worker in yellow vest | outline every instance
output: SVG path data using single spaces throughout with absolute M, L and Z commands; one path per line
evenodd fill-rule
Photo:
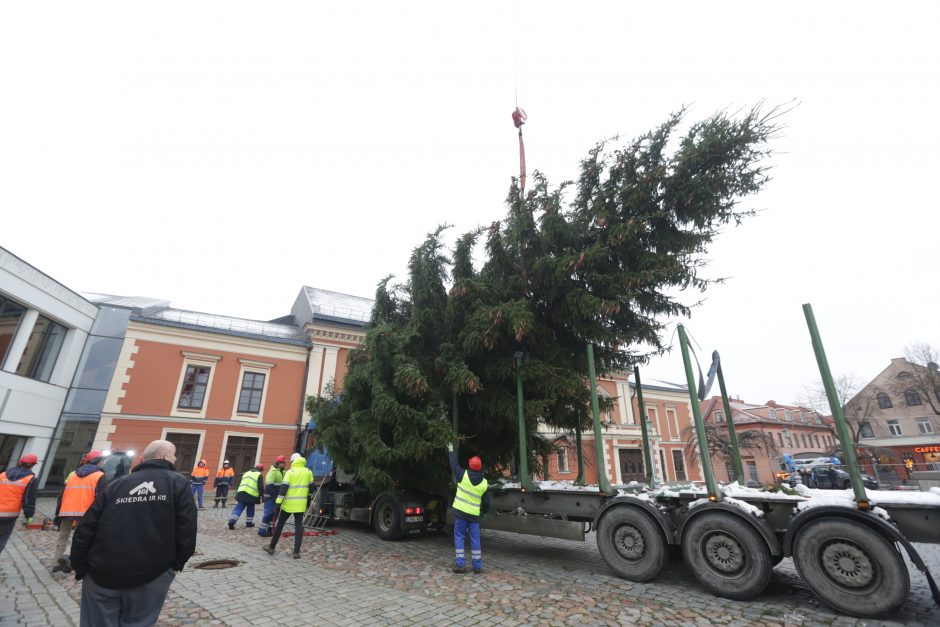
M 69 557 L 65 551 L 72 532 L 96 498 L 103 490 L 105 486 L 104 473 L 99 466 L 104 457 L 101 450 L 92 450 L 84 456 L 82 465 L 69 476 L 57 503 L 55 521 L 59 530 L 54 556 L 57 560 L 57 564 L 51 571 L 70 573 L 72 569 Z
M 30 524 L 35 511 L 36 492 L 38 483 L 31 469 L 39 462 L 36 454 L 28 454 L 21 457 L 17 465 L 0 473 L 0 552 L 1 554 L 13 530 L 17 518 L 21 510 L 25 518 L 24 526 Z
M 228 522 L 228 528 L 233 531 L 242 511 L 246 511 L 246 527 L 250 528 L 254 527 L 254 513 L 255 505 L 261 502 L 261 496 L 264 490 L 264 481 L 262 476 L 263 464 L 258 463 L 254 468 L 245 472 L 242 476 L 236 495 L 236 502 Z
M 295 452 L 291 457 L 291 467 L 284 475 L 279 493 L 276 499 L 276 504 L 280 509 L 275 529 L 269 546 L 263 547 L 266 552 L 273 555 L 287 518 L 293 516 L 295 529 L 293 559 L 300 559 L 300 549 L 303 537 L 303 518 L 308 506 L 308 501 L 314 481 L 312 471 L 306 467 L 306 458 Z
M 465 471 L 461 468 L 452 444 L 448 442 L 449 459 L 454 478 L 457 483 L 456 493 L 453 504 L 455 519 L 454 530 L 455 560 L 454 573 L 460 574 L 467 573 L 465 555 L 465 538 L 469 535 L 471 547 L 472 570 L 476 574 L 482 573 L 482 550 L 480 536 L 480 523 L 488 510 L 489 498 L 487 494 L 488 483 L 483 474 L 482 460 L 476 456 L 470 458 L 468 462 L 469 469 Z

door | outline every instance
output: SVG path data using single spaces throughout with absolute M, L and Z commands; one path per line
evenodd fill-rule
M 618 452 L 622 483 L 629 483 L 630 481 L 645 482 L 645 473 L 641 450 L 637 449 L 619 449 Z
M 168 432 L 165 439 L 176 446 L 176 461 L 175 466 L 178 472 L 188 476 L 192 471 L 197 461 L 196 457 L 200 441 L 200 435 L 191 433 L 180 433 Z
M 227 442 L 224 460 L 225 459 L 229 460 L 231 466 L 235 473 L 234 490 L 237 490 L 241 479 L 241 475 L 255 466 L 258 449 L 258 438 L 254 437 L 234 436 L 229 436 Z

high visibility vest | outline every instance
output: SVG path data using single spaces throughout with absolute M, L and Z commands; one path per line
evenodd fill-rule
M 473 516 L 480 516 L 482 497 L 488 488 L 488 484 L 485 478 L 477 485 L 472 484 L 469 477 L 469 472 L 465 471 L 464 476 L 458 484 L 453 506 L 453 508 L 460 511 Z
M 23 497 L 28 485 L 35 475 L 31 474 L 14 481 L 8 478 L 5 470 L 0 476 L 0 519 L 7 518 L 16 518 L 19 514 L 22 508 Z
M 193 470 L 191 474 L 194 477 L 199 478 L 204 477 L 208 477 L 209 471 L 207 467 L 202 467 L 196 466 Z
M 261 476 L 260 470 L 249 470 L 244 473 L 238 488 L 236 492 L 244 492 L 252 496 L 257 497 L 259 496 L 259 491 L 258 482 Z
M 94 501 L 96 486 L 104 473 L 99 470 L 84 477 L 72 476 L 67 483 L 64 489 L 59 513 L 59 517 L 82 517 Z
M 283 482 L 284 476 L 284 472 L 280 469 L 274 466 L 272 466 L 268 472 L 265 481 L 265 485 L 270 487 L 272 486 L 277 490 Z
M 291 468 L 283 477 L 283 484 L 288 484 L 286 495 L 277 497 L 277 502 L 281 507 L 282 511 L 290 513 L 301 513 L 306 511 L 310 484 L 313 482 L 313 475 L 310 469 L 303 465 L 298 465 Z
M 217 471 L 216 477 L 217 479 L 224 478 L 230 478 L 234 477 L 234 470 L 231 468 L 222 468 Z

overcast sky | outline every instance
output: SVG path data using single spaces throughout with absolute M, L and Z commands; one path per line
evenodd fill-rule
M 664 121 L 669 112 L 690 104 L 690 121 L 723 110 L 797 102 L 775 147 L 773 182 L 741 206 L 764 210 L 715 242 L 709 252 L 711 277 L 728 277 L 685 324 L 704 351 L 721 350 L 730 393 L 755 403 L 793 401 L 819 379 L 800 305 L 812 302 L 833 371 L 870 379 L 914 341 L 940 346 L 937 183 L 940 166 L 940 3 L 624 3 L 479 2 L 475 3 L 248 3 L 6 2 L 0 9 L 0 245 L 74 290 L 165 298 L 175 307 L 259 319 L 285 315 L 303 284 L 372 298 L 376 283 L 389 272 L 402 276 L 410 250 L 441 222 L 453 224 L 452 236 L 502 217 L 510 177 L 518 174 L 517 139 L 510 117 L 517 101 L 530 115 L 525 130 L 528 166 L 556 183 L 574 176 L 578 162 L 596 141 L 617 134 L 631 138 Z M 683 381 L 679 351 L 650 365 L 644 377 Z

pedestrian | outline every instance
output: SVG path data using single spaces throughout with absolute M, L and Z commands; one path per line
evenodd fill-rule
M 246 528 L 254 528 L 254 515 L 255 505 L 261 502 L 261 495 L 264 489 L 264 484 L 262 476 L 263 464 L 259 463 L 253 468 L 243 474 L 236 494 L 236 502 L 228 522 L 228 528 L 233 531 L 242 511 L 246 511 Z
M 198 497 L 198 508 L 203 510 L 203 498 L 204 488 L 208 480 L 209 470 L 205 460 L 200 460 L 197 465 L 193 470 L 190 476 L 192 493 L 194 497 Z
M 214 508 L 218 508 L 220 504 L 223 509 L 226 507 L 227 496 L 234 479 L 234 471 L 230 466 L 229 460 L 224 460 L 223 465 L 217 472 L 214 485 L 216 491 Z
M 57 503 L 55 518 L 59 531 L 54 554 L 57 564 L 51 571 L 68 573 L 72 572 L 69 555 L 65 551 L 72 532 L 96 498 L 105 488 L 104 472 L 99 468 L 104 456 L 100 450 L 92 450 L 83 457 L 82 464 L 68 478 Z
M 287 460 L 283 455 L 279 455 L 265 477 L 265 488 L 264 505 L 262 521 L 258 534 L 263 537 L 270 537 L 272 530 L 272 521 L 276 506 L 275 502 L 280 490 L 284 475 L 284 470 Z
M 465 546 L 465 537 L 469 534 L 471 549 L 472 569 L 475 574 L 482 574 L 482 550 L 480 536 L 480 524 L 489 507 L 488 483 L 482 472 L 482 461 L 477 455 L 468 460 L 468 470 L 464 471 L 460 466 L 452 444 L 448 443 L 449 459 L 453 475 L 457 485 L 453 506 L 455 517 L 454 529 L 455 561 L 453 572 L 459 574 L 466 573 Z
M 176 573 L 180 572 L 195 551 L 197 528 L 197 511 L 187 478 L 175 470 L 176 448 L 170 441 L 158 440 L 147 445 L 142 454 L 143 461 L 128 474 L 111 482 L 90 507 L 74 532 L 70 559 L 78 581 L 83 580 L 80 627 L 140 626 L 155 624 Z
M 10 468 L 0 474 L 0 552 L 1 554 L 13 531 L 17 518 L 22 510 L 24 518 L 24 527 L 29 525 L 35 512 L 35 504 L 38 481 L 34 480 L 35 476 L 32 469 L 39 460 L 35 454 L 26 454 L 21 457 L 16 466 Z
M 291 457 L 291 468 L 285 473 L 276 502 L 280 509 L 277 519 L 277 523 L 269 546 L 263 547 L 266 552 L 273 555 L 287 519 L 294 517 L 294 540 L 293 559 L 299 559 L 303 535 L 303 517 L 308 505 L 309 496 L 314 482 L 312 471 L 306 467 L 306 460 L 299 453 L 294 453 Z

